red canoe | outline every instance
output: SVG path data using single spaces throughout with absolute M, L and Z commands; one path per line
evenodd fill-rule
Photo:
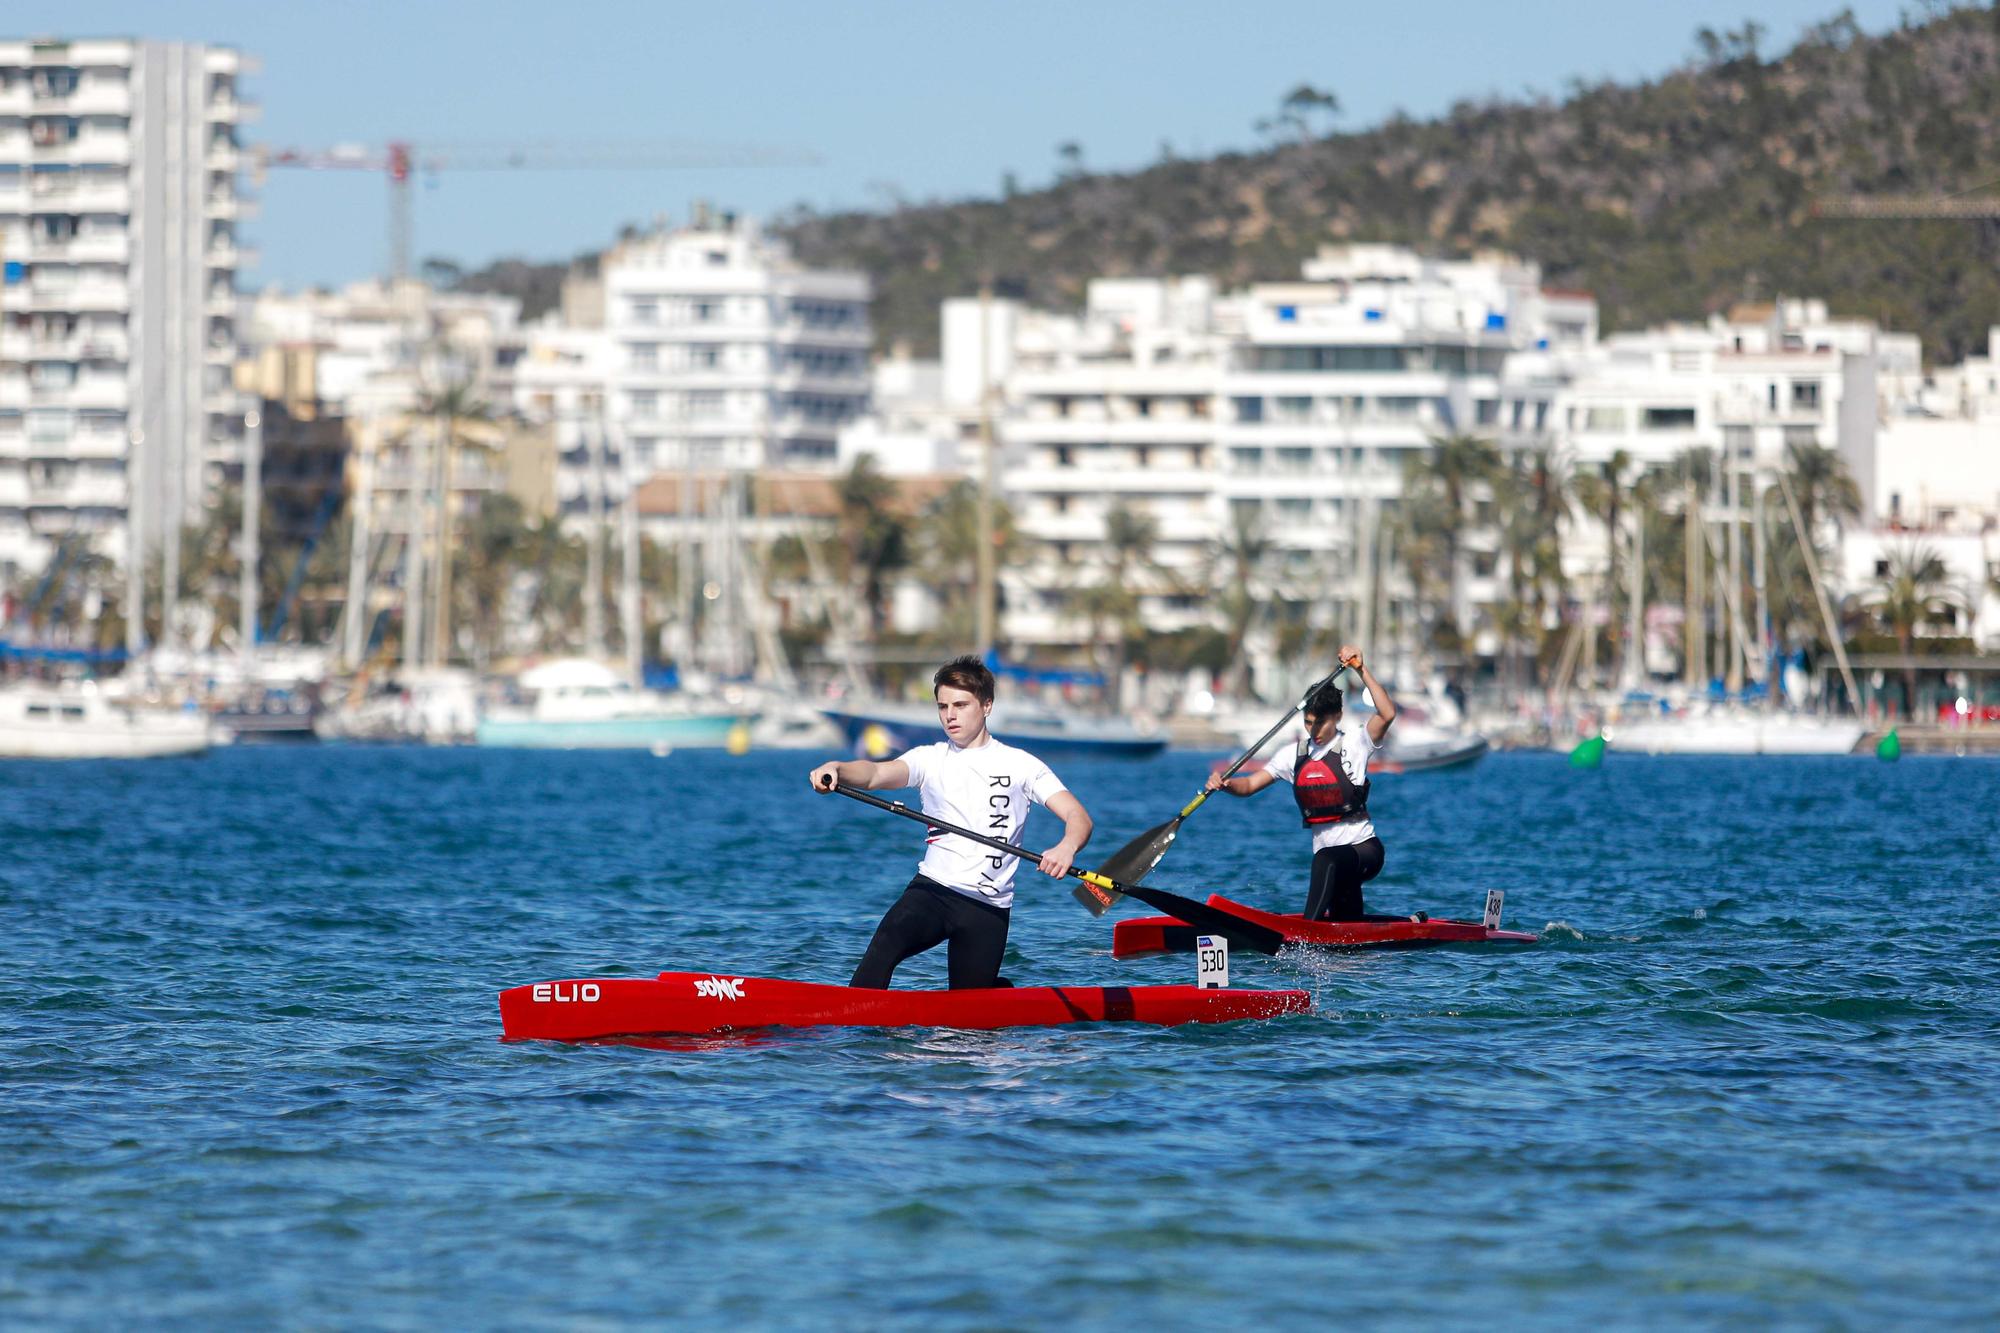
M 504 1040 L 581 1041 L 615 1037 L 706 1034 L 774 1027 L 930 1027 L 986 1029 L 1096 1022 L 1132 1022 L 1165 1025 L 1224 1022 L 1311 1011 L 1311 998 L 1305 991 L 1204 989 L 1189 985 L 1122 987 L 1029 987 L 949 991 L 873 990 L 717 973 L 663 972 L 655 979 L 575 979 L 518 986 L 499 993 Z
M 1207 904 L 1282 933 L 1288 943 L 1332 948 L 1399 947 L 1471 943 L 1536 943 L 1535 934 L 1486 927 L 1477 922 L 1436 919 L 1415 922 L 1406 919 L 1340 922 L 1307 921 L 1300 915 L 1267 913 L 1212 893 Z M 1171 916 L 1122 919 L 1114 925 L 1113 955 L 1122 959 L 1170 952 L 1192 952 L 1199 930 Z

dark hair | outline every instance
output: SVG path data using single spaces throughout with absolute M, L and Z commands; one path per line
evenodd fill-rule
M 1341 715 L 1343 708 L 1343 695 L 1333 682 L 1323 682 L 1314 688 L 1307 697 L 1303 711 L 1307 717 L 1322 718 Z
M 934 696 L 938 688 L 948 686 L 967 691 L 983 703 L 992 703 L 995 697 L 996 680 L 992 672 L 980 657 L 968 654 L 955 658 L 938 668 L 933 678 Z

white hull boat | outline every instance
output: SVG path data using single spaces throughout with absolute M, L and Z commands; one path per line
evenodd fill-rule
M 0 690 L 0 759 L 130 759 L 202 754 L 211 746 L 210 726 L 206 715 L 198 711 L 138 706 L 106 696 L 92 686 L 52 686 L 24 683 Z
M 1796 714 L 1732 711 L 1664 716 L 1607 725 L 1603 732 L 1608 749 L 1630 753 L 1716 755 L 1844 755 L 1854 753 L 1866 730 L 1861 722 Z

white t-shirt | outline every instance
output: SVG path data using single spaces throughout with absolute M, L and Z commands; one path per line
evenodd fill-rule
M 1313 745 L 1308 752 L 1311 758 L 1322 759 L 1337 751 L 1339 764 L 1351 782 L 1366 782 L 1370 755 L 1379 748 L 1370 737 L 1366 723 L 1362 721 L 1336 729 L 1334 736 L 1324 745 Z M 1363 817 L 1359 819 L 1349 818 L 1311 828 L 1314 849 L 1357 844 L 1377 836 L 1371 819 Z M 1294 780 L 1297 764 L 1297 746 L 1282 747 L 1266 766 L 1275 779 L 1290 783 Z
M 961 749 L 947 740 L 910 749 L 899 758 L 910 768 L 910 785 L 919 789 L 923 813 L 1020 846 L 1031 802 L 1043 805 L 1066 788 L 1039 758 L 990 737 L 983 745 Z M 919 872 L 940 884 L 997 908 L 1011 907 L 1017 859 L 956 836 L 932 830 Z

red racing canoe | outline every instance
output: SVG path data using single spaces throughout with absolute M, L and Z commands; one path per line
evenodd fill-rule
M 1283 934 L 1287 943 L 1332 948 L 1399 947 L 1473 943 L 1536 943 L 1539 937 L 1530 933 L 1489 928 L 1478 922 L 1437 919 L 1414 921 L 1404 919 L 1339 922 L 1308 921 L 1300 915 L 1267 913 L 1212 893 L 1206 903 Z M 1114 925 L 1113 957 L 1132 958 L 1171 952 L 1194 952 L 1196 936 L 1203 932 L 1170 916 L 1122 919 Z
M 586 1041 L 604 1038 L 710 1034 L 776 1027 L 928 1027 L 986 1029 L 1099 1022 L 1131 1022 L 1164 1025 L 1228 1022 L 1312 1011 L 1306 991 L 1205 989 L 1190 985 L 1083 987 L 1024 987 L 953 991 L 875 990 L 707 972 L 664 972 L 654 979 L 575 979 L 516 986 L 499 994 L 504 1040 Z

